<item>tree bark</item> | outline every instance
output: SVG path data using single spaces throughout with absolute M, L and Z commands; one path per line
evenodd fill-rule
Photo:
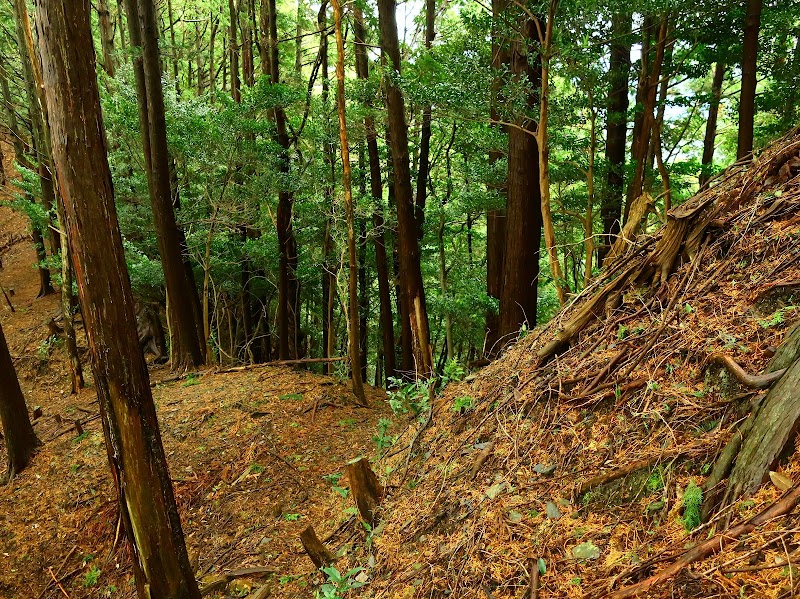
M 38 4 L 37 27 L 42 47 L 45 88 L 50 111 L 56 170 L 63 197 L 70 243 L 81 297 L 111 470 L 119 495 L 122 518 L 133 547 L 132 558 L 139 597 L 156 597 L 168 599 L 200 599 L 188 557 L 162 444 L 144 358 L 138 347 L 132 295 L 114 204 L 111 174 L 108 164 L 94 63 L 89 2 L 63 2 L 59 0 L 41 0 Z
M 0 417 L 7 454 L 8 461 L 6 473 L 0 480 L 9 481 L 26 467 L 39 445 L 39 441 L 32 427 L 24 397 L 19 384 L 16 373 L 3 331 L 0 325 Z
M 229 32 L 229 40 L 231 92 L 231 96 L 237 103 L 241 102 L 241 96 L 239 72 L 239 48 L 237 39 L 238 19 L 238 11 L 237 0 L 229 0 L 229 11 L 230 15 Z
M 539 263 L 542 229 L 542 200 L 539 171 L 539 150 L 535 132 L 536 124 L 530 116 L 522 115 L 517 117 L 515 125 L 509 127 L 507 209 L 503 271 L 503 280 L 500 297 L 500 337 L 515 334 L 524 324 L 533 329 L 537 320 Z M 521 35 L 512 42 L 510 65 L 511 78 L 517 82 L 526 77 L 530 85 L 527 101 L 528 114 L 532 114 L 539 101 L 542 80 L 541 73 L 541 55 L 537 53 L 533 60 L 529 60 L 529 53 L 533 52 L 532 43 L 536 35 L 536 27 L 533 20 L 529 19 L 524 22 Z
M 394 326 L 391 302 L 389 271 L 385 237 L 385 226 L 383 214 L 383 195 L 380 160 L 375 122 L 371 114 L 372 103 L 368 98 L 365 102 L 367 111 L 364 120 L 370 180 L 370 192 L 373 200 L 372 227 L 372 234 L 376 255 L 376 274 L 378 282 L 379 305 L 384 364 L 384 371 L 386 379 L 396 376 Z M 358 5 L 353 5 L 356 73 L 358 78 L 365 81 L 369 78 L 369 66 L 367 56 L 363 13 Z
M 97 9 L 101 38 L 101 46 L 103 57 L 103 67 L 107 74 L 113 78 L 115 74 L 113 39 L 114 35 L 108 3 L 108 0 L 97 0 Z
M 170 159 L 167 146 L 165 114 L 161 76 L 162 72 L 158 44 L 156 16 L 152 0 L 126 0 L 132 47 L 142 47 L 141 61 L 135 60 L 134 67 L 136 75 L 141 129 L 154 223 L 156 228 L 168 299 L 169 320 L 173 334 L 171 343 L 172 367 L 180 370 L 199 366 L 204 363 L 204 354 L 200 336 L 202 329 L 195 307 L 200 305 L 197 290 L 190 278 L 182 254 L 182 234 L 175 216 L 170 175 Z
M 726 64 L 718 60 L 715 66 L 711 91 L 711 98 L 704 140 L 701 167 L 701 172 L 699 180 L 700 190 L 705 189 L 711 176 L 717 129 L 717 125 L 723 80 L 724 80 L 726 69 Z
M 742 70 L 737 149 L 737 161 L 752 155 L 753 147 L 755 107 L 755 100 L 757 81 L 757 61 L 759 46 L 760 19 L 764 0 L 747 0 L 746 17 L 744 27 L 742 54 Z
M 405 118 L 405 102 L 401 91 L 392 77 L 385 79 L 388 122 L 390 131 L 398 226 L 398 249 L 400 269 L 400 284 L 403 288 L 407 310 L 406 316 L 410 326 L 412 350 L 415 362 L 414 369 L 418 377 L 427 378 L 433 373 L 428 318 L 420 261 L 420 251 L 411 182 L 408 143 L 408 129 Z M 397 32 L 395 0 L 378 0 L 379 21 L 381 36 L 381 47 L 389 62 L 388 67 L 399 75 L 401 65 L 400 50 Z
M 598 259 L 601 265 L 620 230 L 621 230 L 625 167 L 628 99 L 628 80 L 631 62 L 631 14 L 615 13 L 612 17 L 612 34 L 613 40 L 610 46 L 610 58 L 608 74 L 607 117 L 605 160 L 607 164 L 606 184 L 601 202 L 601 216 L 603 223 L 603 233 L 602 244 L 598 252 Z
M 336 75 L 337 79 L 337 103 L 340 133 L 340 146 L 343 170 L 343 186 L 347 227 L 349 269 L 348 292 L 349 316 L 348 320 L 349 348 L 353 393 L 362 405 L 366 405 L 361 366 L 359 298 L 358 293 L 358 264 L 356 242 L 355 217 L 352 194 L 351 170 L 349 154 L 349 142 L 347 130 L 344 81 L 345 75 L 344 52 L 344 41 L 342 27 L 342 7 L 339 0 L 331 0 L 334 14 L 334 24 L 337 47 Z

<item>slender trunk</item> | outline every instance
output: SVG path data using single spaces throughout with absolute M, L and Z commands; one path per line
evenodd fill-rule
M 356 241 L 355 218 L 352 194 L 351 171 L 349 152 L 349 141 L 347 131 L 344 79 L 345 78 L 344 41 L 342 26 L 342 7 L 339 0 L 331 0 L 334 16 L 334 24 L 337 47 L 336 75 L 337 79 L 337 102 L 340 132 L 340 146 L 343 170 L 343 186 L 347 227 L 349 270 L 349 295 L 348 299 L 349 309 L 349 349 L 353 392 L 362 405 L 367 405 L 362 378 L 360 343 L 360 326 L 358 292 L 358 265 Z
M 760 21 L 763 4 L 763 0 L 747 0 L 746 17 L 744 27 L 742 54 L 742 77 L 739 113 L 739 122 L 737 146 L 737 159 L 740 160 L 752 155 L 753 149 L 755 106 L 755 100 L 757 81 L 757 57 L 758 59 Z
M 705 189 L 711 176 L 713 165 L 713 158 L 714 154 L 721 93 L 726 70 L 726 64 L 719 60 L 716 64 L 713 77 L 711 93 L 711 98 L 704 140 L 701 171 L 699 183 L 701 189 Z
M 54 159 L 65 204 L 66 222 L 81 297 L 110 465 L 120 500 L 119 505 L 129 540 L 134 546 L 131 553 L 139 596 L 169 599 L 199 599 L 199 593 L 188 558 L 180 520 L 163 449 L 145 361 L 138 346 L 132 294 L 114 204 L 111 175 L 108 163 L 95 69 L 88 2 L 39 1 L 37 24 L 41 44 L 46 88 L 54 140 L 67 140 L 54 146 Z
M 302 31 L 303 19 L 305 7 L 303 0 L 298 0 L 297 4 L 296 21 L 295 59 L 295 71 L 299 74 L 301 74 L 302 68 Z M 321 35 L 327 35 L 327 32 L 321 32 Z M 320 10 L 325 10 L 324 3 Z
M 781 130 L 785 131 L 789 129 L 796 123 L 798 86 L 800 83 L 800 37 L 796 37 L 794 41 L 795 44 L 791 61 L 788 69 L 787 86 L 787 94 L 781 116 Z
M 172 0 L 167 0 L 167 16 L 169 21 L 168 25 L 170 33 L 171 49 L 173 73 L 175 84 L 176 93 L 179 98 L 181 94 L 179 64 L 178 47 L 176 42 L 175 29 L 175 21 L 173 15 Z M 137 45 L 133 38 L 133 34 L 131 34 L 131 43 L 134 47 Z M 128 18 L 130 22 L 132 12 L 128 11 Z M 131 26 L 129 22 L 129 31 Z
M 593 231 L 595 184 L 594 180 L 595 176 L 596 149 L 597 147 L 597 111 L 594 104 L 594 95 L 590 90 L 589 95 L 590 127 L 589 162 L 586 176 L 587 180 L 587 207 L 585 217 L 583 222 L 584 226 L 584 241 L 586 249 L 586 253 L 584 267 L 584 279 L 583 284 L 584 288 L 588 287 L 592 277 L 594 250 L 594 236 Z
M 566 293 L 564 277 L 559 262 L 550 204 L 550 190 L 549 161 L 550 151 L 548 125 L 549 117 L 549 64 L 552 41 L 554 17 L 557 9 L 558 0 L 551 0 L 548 15 L 541 52 L 542 58 L 540 108 L 540 116 L 537 128 L 537 140 L 539 147 L 539 178 L 542 209 L 542 219 L 546 249 L 548 254 L 553 282 L 561 306 L 566 305 Z
M 134 68 L 136 75 L 141 129 L 152 209 L 164 274 L 169 308 L 169 318 L 173 334 L 171 340 L 172 367 L 176 369 L 184 369 L 198 366 L 203 363 L 203 351 L 198 332 L 203 329 L 196 320 L 194 307 L 199 305 L 196 288 L 190 280 L 182 255 L 181 232 L 177 223 L 174 210 L 167 143 L 163 93 L 161 85 L 161 63 L 159 55 L 155 9 L 152 0 L 126 0 L 130 32 L 131 46 L 142 48 L 141 59 L 135 59 Z
M 598 253 L 598 261 L 602 263 L 621 227 L 624 186 L 628 99 L 628 82 L 631 60 L 631 14 L 615 13 L 612 17 L 612 38 L 608 76 L 609 82 L 607 101 L 607 123 L 605 156 L 608 169 L 606 179 L 606 184 L 601 202 L 601 216 L 603 223 L 603 238 Z
M 251 24 L 251 17 L 250 12 L 252 4 L 251 0 L 244 0 L 246 7 L 246 13 L 245 18 L 241 20 L 242 24 L 242 64 L 243 80 L 245 85 L 251 87 L 255 84 L 254 71 L 253 32 Z
M 419 240 L 421 241 L 424 235 L 424 225 L 430 162 L 430 151 L 431 131 L 432 109 L 431 105 L 427 105 L 423 108 L 423 112 L 419 152 L 419 165 L 416 186 L 416 199 L 415 210 Z M 426 0 L 426 22 L 425 45 L 426 49 L 430 50 L 435 34 L 435 18 L 436 4 L 435 0 Z
M 209 81 L 210 101 L 213 105 L 215 101 L 216 89 L 216 73 L 215 50 L 215 44 L 218 25 L 218 21 L 212 10 L 209 17 L 212 21 L 212 25 L 210 34 L 209 49 Z
M 75 394 L 85 386 L 82 367 L 78 351 L 76 335 L 74 325 L 74 316 L 75 298 L 73 294 L 73 273 L 68 242 L 65 228 L 66 218 L 61 200 L 57 204 L 58 227 L 65 233 L 60 236 L 61 250 L 61 271 L 62 275 L 61 294 L 61 302 L 65 343 L 70 364 L 71 393 Z
M 370 180 L 370 191 L 373 201 L 372 226 L 372 235 L 375 246 L 376 272 L 378 284 L 380 318 L 385 378 L 396 377 L 394 328 L 391 301 L 389 272 L 385 236 L 385 227 L 383 213 L 383 196 L 380 161 L 375 123 L 370 113 L 372 102 L 367 98 L 366 103 L 367 113 L 364 120 Z M 359 6 L 353 5 L 354 23 L 356 71 L 358 79 L 365 80 L 369 79 L 369 68 L 367 56 L 363 14 Z
M 117 10 L 116 29 L 118 29 L 120 34 L 120 46 L 123 51 L 127 49 L 127 44 L 125 36 L 125 28 L 123 22 L 124 9 L 123 8 L 123 0 L 117 0 L 116 4 Z
M 241 97 L 239 73 L 239 50 L 237 38 L 238 20 L 238 0 L 228 0 L 230 17 L 229 30 L 229 39 L 231 95 L 235 102 L 241 102 Z
M 115 74 L 113 40 L 114 35 L 111 20 L 110 12 L 107 0 L 97 0 L 97 10 L 100 27 L 101 41 L 101 46 L 103 57 L 103 65 L 104 69 L 109 76 L 113 78 Z
M 369 303 L 370 297 L 368 283 L 367 256 L 367 231 L 366 218 L 359 219 L 358 270 L 359 305 L 360 333 L 360 344 L 359 342 L 361 356 L 360 361 L 363 381 L 367 381 L 369 338 L 368 322 L 369 312 Z
M 20 387 L 16 373 L 3 331 L 0 325 L 0 424 L 2 428 L 8 459 L 7 471 L 0 480 L 9 481 L 26 467 L 40 443 L 32 427 L 24 397 Z
M 445 247 L 444 243 L 445 235 L 445 209 L 452 196 L 453 190 L 451 150 L 456 137 L 457 126 L 454 121 L 450 139 L 445 150 L 446 177 L 446 193 L 441 202 L 439 218 L 438 236 L 439 254 L 439 271 L 440 287 L 444 309 L 446 354 L 448 363 L 454 359 L 452 316 L 449 306 Z
M 393 76 L 385 79 L 388 122 L 391 133 L 391 147 L 398 219 L 398 237 L 400 268 L 400 283 L 404 288 L 410 328 L 416 375 L 422 378 L 428 378 L 433 372 L 427 311 L 420 262 L 420 250 L 415 216 L 410 174 L 408 140 L 408 129 L 405 119 L 404 98 Z M 397 32 L 395 0 L 378 0 L 379 19 L 382 51 L 387 57 L 393 71 L 399 75 L 401 62 L 399 42 Z

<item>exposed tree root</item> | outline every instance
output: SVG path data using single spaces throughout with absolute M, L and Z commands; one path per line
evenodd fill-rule
M 766 389 L 770 387 L 785 374 L 786 368 L 760 375 L 752 375 L 746 372 L 731 356 L 717 354 L 711 357 L 710 361 L 724 366 L 734 377 L 739 383 L 748 388 L 753 389 Z
M 800 486 L 796 486 L 782 498 L 751 519 L 732 528 L 724 531 L 686 552 L 676 561 L 658 573 L 640 582 L 611 593 L 607 595 L 610 599 L 622 599 L 634 597 L 646 592 L 676 575 L 686 567 L 694 563 L 720 551 L 726 546 L 743 535 L 752 532 L 759 526 L 764 524 L 773 519 L 784 515 L 792 511 L 800 499 Z

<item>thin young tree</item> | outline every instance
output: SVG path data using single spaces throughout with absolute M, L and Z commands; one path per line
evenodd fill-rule
M 0 481 L 10 481 L 27 466 L 40 443 L 33 429 L 6 340 L 0 325 L 0 417 L 7 454 L 7 468 L 5 474 L 0 477 Z
M 340 147 L 343 170 L 343 186 L 347 227 L 347 236 L 349 265 L 348 298 L 349 350 L 353 391 L 361 404 L 366 405 L 361 367 L 359 301 L 358 292 L 358 267 L 355 224 L 355 213 L 353 204 L 349 144 L 347 129 L 344 80 L 345 76 L 344 43 L 342 28 L 342 8 L 340 0 L 331 0 L 334 16 L 334 24 L 337 47 L 336 76 L 337 80 L 337 107 L 340 131 Z
M 386 99 L 394 181 L 394 189 L 397 211 L 399 274 L 405 297 L 406 312 L 403 316 L 409 323 L 415 372 L 418 377 L 427 378 L 433 374 L 428 317 L 421 268 L 417 223 L 415 215 L 409 159 L 408 128 L 405 117 L 405 100 L 393 74 L 385 79 Z M 378 0 L 379 23 L 381 36 L 381 49 L 387 59 L 389 69 L 399 76 L 401 61 L 396 19 L 396 0 Z
M 717 130 L 717 124 L 723 83 L 726 70 L 726 64 L 722 61 L 718 60 L 715 66 L 712 83 L 711 96 L 703 147 L 703 151 L 699 183 L 701 190 L 706 187 L 711 176 Z
M 200 595 L 188 558 L 181 525 L 163 449 L 145 360 L 138 346 L 133 298 L 116 213 L 96 76 L 89 1 L 40 0 L 37 4 L 37 29 L 42 51 L 43 73 L 53 139 L 58 140 L 53 149 L 54 163 L 64 202 L 67 225 L 91 355 L 110 465 L 119 496 L 122 520 L 134 549 L 131 553 L 139 598 L 199 599 Z

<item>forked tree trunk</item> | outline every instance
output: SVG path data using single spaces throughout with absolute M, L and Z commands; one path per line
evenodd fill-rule
M 737 146 L 737 160 L 752 155 L 753 147 L 755 106 L 755 100 L 757 81 L 757 62 L 759 43 L 758 41 L 763 0 L 747 0 L 746 17 L 745 21 L 742 51 L 742 77 L 739 113 L 739 122 Z
M 389 272 L 385 238 L 385 228 L 383 214 L 383 196 L 380 160 L 374 119 L 371 114 L 372 101 L 365 100 L 367 111 L 364 121 L 369 169 L 371 195 L 374 204 L 372 220 L 372 235 L 375 246 L 376 272 L 378 283 L 380 318 L 385 378 L 396 377 L 394 329 L 391 301 Z M 369 77 L 369 66 L 367 56 L 363 14 L 360 7 L 353 4 L 356 72 L 359 79 L 366 81 Z
M 427 309 L 420 263 L 420 249 L 418 240 L 410 171 L 408 141 L 408 129 L 405 118 L 405 102 L 401 91 L 393 77 L 387 77 L 385 81 L 388 118 L 391 140 L 398 226 L 398 250 L 400 266 L 400 284 L 403 288 L 406 312 L 404 316 L 408 319 L 416 376 L 427 379 L 433 372 Z M 388 57 L 389 68 L 399 75 L 401 62 L 397 29 L 395 0 L 378 0 L 382 52 Z
M 340 146 L 343 170 L 343 186 L 347 227 L 348 259 L 349 263 L 348 298 L 348 318 L 349 352 L 353 392 L 360 404 L 367 405 L 362 376 L 360 343 L 361 339 L 358 288 L 358 264 L 356 243 L 355 214 L 353 205 L 349 143 L 347 130 L 344 80 L 345 76 L 344 41 L 342 26 L 342 8 L 340 0 L 331 0 L 334 13 L 334 24 L 337 47 L 336 75 L 337 79 L 337 90 L 336 94 L 340 133 Z
M 631 60 L 631 14 L 615 13 L 612 18 L 612 32 L 613 40 L 610 46 L 610 58 L 608 75 L 609 83 L 607 106 L 606 148 L 605 153 L 607 168 L 606 182 L 601 203 L 601 215 L 603 223 L 603 233 L 602 244 L 598 252 L 598 259 L 601 265 L 621 228 L 624 185 L 628 99 L 628 82 Z
M 119 505 L 128 536 L 135 549 L 131 553 L 139 598 L 156 597 L 167 599 L 200 599 L 199 591 L 190 565 L 161 440 L 144 357 L 138 347 L 132 295 L 114 203 L 111 175 L 108 165 L 95 69 L 89 3 L 42 0 L 38 4 L 37 26 L 42 48 L 45 87 L 50 113 L 53 138 L 59 141 L 53 148 L 57 175 L 64 200 L 67 226 L 90 345 L 95 378 L 111 470 L 120 498 Z
M 722 87 L 726 69 L 725 63 L 721 61 L 717 61 L 714 71 L 706 130 L 705 133 L 699 183 L 701 190 L 706 187 L 711 176 L 717 129 L 717 122 L 718 118 Z
M 32 427 L 24 397 L 19 384 L 13 363 L 2 328 L 0 326 L 0 423 L 2 427 L 8 462 L 6 471 L 0 478 L 0 482 L 9 481 L 26 467 L 39 444 L 39 441 Z

